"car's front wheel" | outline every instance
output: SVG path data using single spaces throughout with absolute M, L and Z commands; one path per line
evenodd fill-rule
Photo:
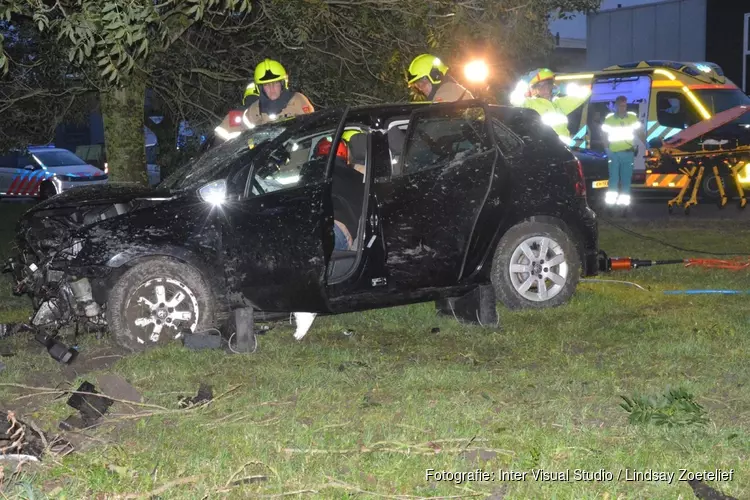
M 509 229 L 501 239 L 495 252 L 491 274 L 492 283 L 498 300 L 509 309 L 545 308 L 558 306 L 568 301 L 575 291 L 580 277 L 581 262 L 575 243 L 569 234 L 556 225 L 544 222 L 525 221 Z
M 110 331 L 119 344 L 134 351 L 138 351 L 178 339 L 186 332 L 196 333 L 205 331 L 213 326 L 215 306 L 210 286 L 196 269 L 186 264 L 169 259 L 157 258 L 137 263 L 119 277 L 110 291 L 107 304 L 107 320 Z

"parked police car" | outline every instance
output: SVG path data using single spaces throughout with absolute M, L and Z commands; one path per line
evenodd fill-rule
M 108 175 L 101 170 L 87 163 L 69 150 L 50 146 L 34 146 L 22 151 L 12 151 L 5 155 L 0 157 L 0 196 L 7 197 L 31 197 L 45 199 L 77 186 L 104 184 L 108 182 Z

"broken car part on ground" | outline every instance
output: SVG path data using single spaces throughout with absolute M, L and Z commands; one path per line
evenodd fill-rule
M 262 126 L 209 149 L 154 190 L 115 184 L 77 188 L 46 200 L 25 213 L 17 227 L 18 254 L 5 268 L 15 276 L 15 294 L 29 294 L 34 302 L 33 328 L 50 332 L 69 325 L 80 331 L 110 331 L 118 343 L 134 350 L 220 327 L 225 334 L 247 329 L 247 309 L 256 320 L 287 317 L 294 312 L 332 314 L 438 300 L 438 311 L 484 324 L 496 324 L 496 317 L 488 312 L 498 300 L 511 309 L 550 307 L 568 302 L 581 276 L 597 275 L 598 234 L 596 217 L 588 205 L 581 164 L 533 110 L 496 106 L 473 100 L 431 105 L 387 105 L 327 110 Z M 345 227 L 350 238 L 333 237 Z M 344 142 L 346 130 L 359 131 Z M 252 345 L 246 338 L 236 344 Z

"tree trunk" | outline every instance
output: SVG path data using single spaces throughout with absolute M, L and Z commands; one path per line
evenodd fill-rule
M 135 79 L 123 80 L 123 85 L 108 92 L 100 94 L 102 112 L 104 124 L 105 141 L 110 182 L 124 182 L 148 185 L 146 165 L 144 126 L 145 85 L 142 81 Z

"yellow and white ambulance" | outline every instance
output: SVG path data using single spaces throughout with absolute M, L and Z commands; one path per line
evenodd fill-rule
M 556 83 L 564 94 L 567 83 L 590 86 L 591 98 L 568 118 L 572 137 L 570 147 L 574 150 L 604 151 L 601 126 L 606 115 L 614 110 L 616 96 L 623 95 L 628 98 L 628 110 L 636 113 L 645 128 L 648 142 L 657 139 L 666 140 L 683 130 L 717 114 L 740 105 L 750 105 L 750 98 L 726 76 L 718 65 L 707 62 L 682 62 L 651 60 L 611 66 L 600 71 L 585 73 L 557 74 Z M 646 158 L 648 145 L 640 145 L 634 168 L 633 188 L 678 189 L 688 184 L 688 177 L 680 173 L 660 173 L 658 169 L 647 165 Z M 715 195 L 718 190 L 714 176 L 706 175 L 700 185 L 704 194 Z M 730 125 L 746 131 L 750 139 L 750 113 Z M 738 179 L 743 186 L 750 185 L 750 167 L 746 165 L 738 173 Z M 593 181 L 592 189 L 607 188 L 607 180 Z

